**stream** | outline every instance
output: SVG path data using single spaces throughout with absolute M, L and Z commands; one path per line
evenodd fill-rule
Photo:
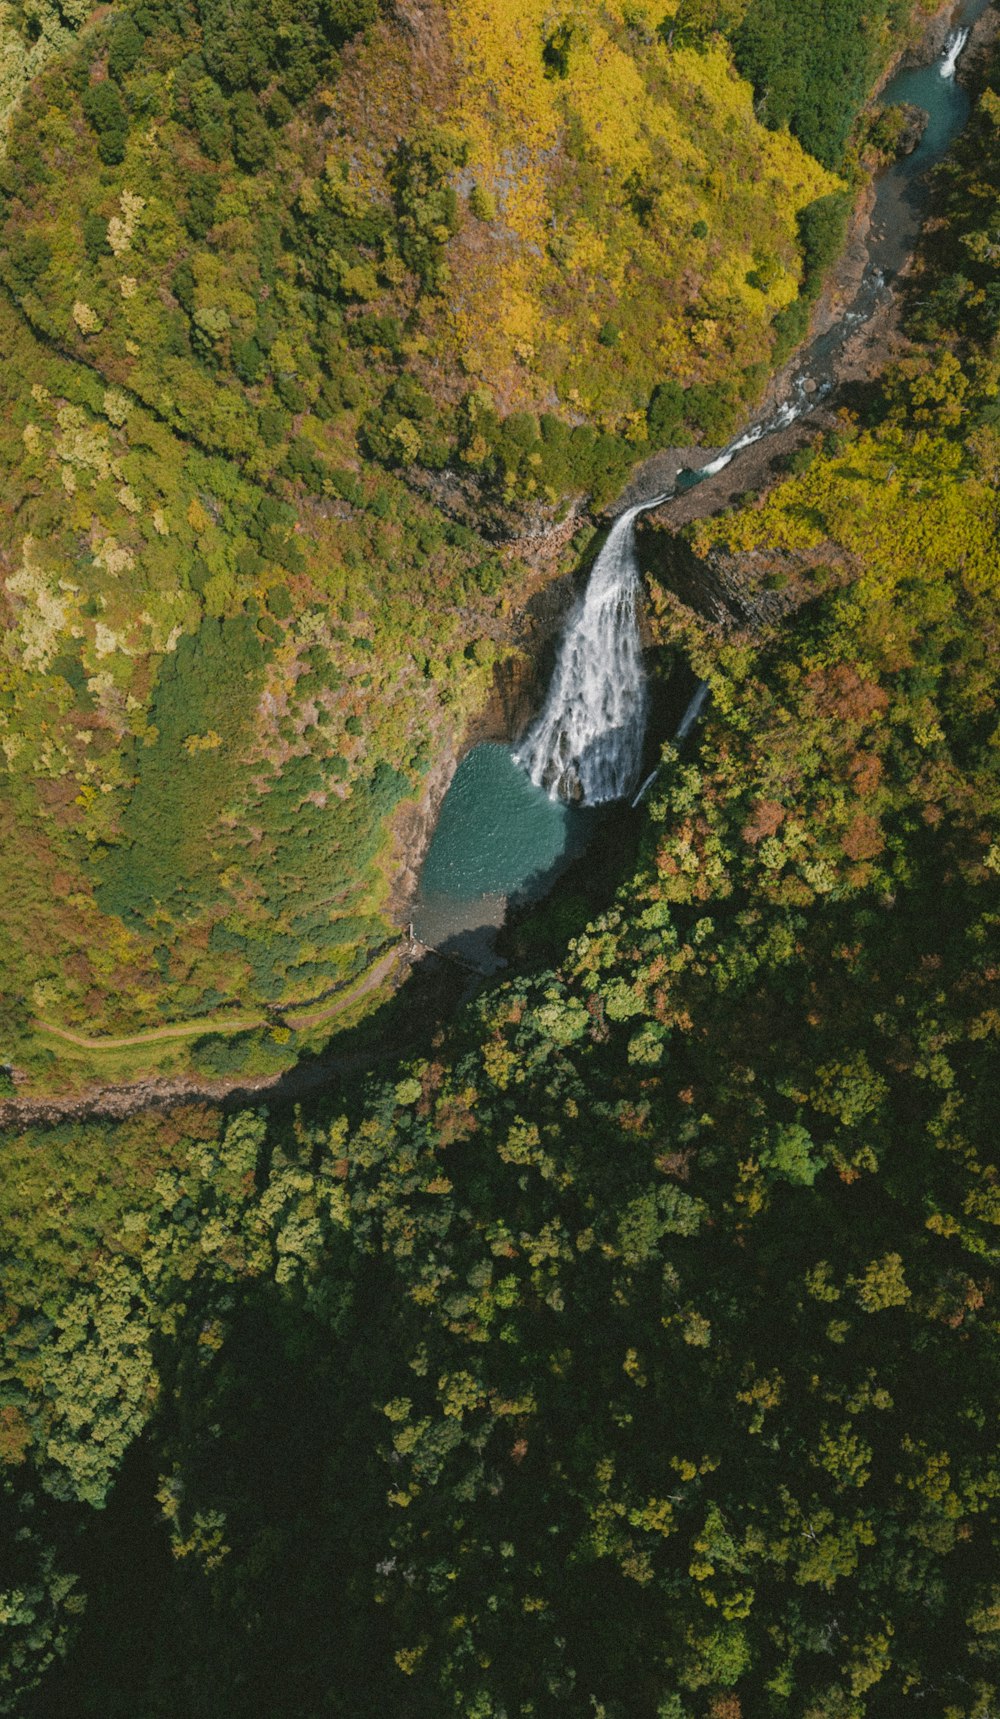
M 807 415 L 834 387 L 839 354 L 847 341 L 874 313 L 913 251 L 927 206 L 927 171 L 940 160 L 969 117 L 970 98 L 955 76 L 958 60 L 990 0 L 961 0 L 942 54 L 929 64 L 897 71 L 879 97 L 880 105 L 911 104 L 929 116 L 920 142 L 911 154 L 890 165 L 877 178 L 865 273 L 853 301 L 836 324 L 804 347 L 783 401 L 700 467 L 681 471 L 672 487 L 625 509 L 615 520 L 565 625 L 547 695 L 539 715 L 513 748 L 495 744 L 474 747 L 461 762 L 450 786 L 425 860 L 411 912 L 417 940 L 486 972 L 500 965 L 493 948 L 509 904 L 523 904 L 544 896 L 567 864 L 582 853 L 601 825 L 601 808 L 626 800 L 636 807 L 657 776 L 655 768 L 640 785 L 649 707 L 639 628 L 640 576 L 635 546 L 635 519 L 728 467 L 746 449 Z M 679 743 L 690 733 L 706 704 L 706 688 L 698 686 L 674 737 Z

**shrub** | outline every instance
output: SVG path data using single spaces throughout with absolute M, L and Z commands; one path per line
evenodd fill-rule
M 253 1036 L 247 1033 L 230 1035 L 210 1034 L 196 1040 L 191 1051 L 191 1060 L 196 1069 L 209 1075 L 221 1077 L 241 1071 L 245 1067 L 253 1042 Z
M 265 446 L 270 448 L 279 445 L 287 434 L 291 425 L 291 416 L 280 407 L 271 405 L 262 407 L 259 416 L 259 434 Z
M 84 115 L 97 135 L 98 151 L 101 161 L 108 165 L 118 164 L 124 159 L 128 130 L 128 117 L 117 86 L 108 79 L 99 84 L 90 86 L 85 93 L 83 100 Z
M 819 291 L 824 273 L 841 251 L 851 208 L 851 198 L 849 192 L 835 192 L 809 203 L 798 215 L 799 240 L 802 249 L 805 275 L 803 291 L 814 297 Z
M 656 447 L 667 447 L 677 444 L 683 436 L 685 420 L 685 394 L 679 384 L 673 381 L 665 381 L 654 389 L 647 411 L 647 420 L 651 442 Z
M 694 384 L 687 391 L 685 398 L 685 407 L 688 419 L 703 434 L 710 445 L 722 445 L 732 431 L 736 413 L 736 405 L 729 390 L 722 384 L 707 385 Z
M 131 17 L 126 16 L 117 23 L 112 33 L 108 57 L 108 74 L 119 83 L 137 64 L 144 49 L 144 37 Z
M 257 100 L 250 93 L 242 93 L 235 96 L 230 106 L 233 154 L 238 164 L 251 172 L 258 172 L 272 161 L 274 147 L 272 137 Z
M 443 127 L 424 125 L 399 145 L 393 176 L 398 225 L 397 243 L 404 261 L 412 268 L 426 288 L 432 289 L 438 284 L 445 244 L 458 225 L 457 195 L 450 181 L 455 169 L 465 164 L 468 147 L 461 136 Z
M 468 201 L 471 213 L 478 219 L 485 222 L 495 221 L 497 214 L 496 200 L 492 193 L 477 184 L 470 189 Z
M 193 173 L 188 182 L 187 207 L 185 214 L 185 224 L 192 237 L 199 240 L 203 239 L 213 224 L 219 187 L 219 181 L 215 173 Z
M 290 413 L 297 414 L 303 411 L 308 403 L 306 395 L 299 381 L 294 375 L 287 374 L 277 377 L 275 385 L 279 398 Z
M 251 337 L 249 340 L 233 342 L 231 350 L 233 369 L 240 380 L 251 386 L 259 381 L 265 369 L 266 360 L 255 338 Z
M 809 326 L 810 306 L 806 298 L 801 296 L 776 314 L 773 320 L 774 342 L 773 359 L 775 366 L 780 366 L 807 335 Z

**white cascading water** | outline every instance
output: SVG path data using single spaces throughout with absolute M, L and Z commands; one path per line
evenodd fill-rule
M 561 643 L 552 682 L 541 714 L 514 751 L 514 759 L 550 797 L 592 805 L 620 799 L 633 789 L 639 772 L 645 733 L 647 699 L 637 613 L 640 574 L 635 546 L 634 520 L 643 512 L 672 498 L 670 492 L 634 506 L 618 517 L 593 568 L 584 596 L 571 616 Z M 700 479 L 720 473 L 742 449 L 795 421 L 807 407 L 807 396 L 800 384 L 794 401 L 783 404 L 772 418 L 748 430 L 694 476 Z
M 687 706 L 673 738 L 674 747 L 680 747 L 701 716 L 710 696 L 709 682 L 700 681 Z M 660 773 L 661 764 L 657 764 L 643 782 L 631 803 L 633 811 L 637 808 Z
M 967 44 L 970 32 L 966 27 L 950 33 L 945 46 L 940 69 L 941 78 L 951 78 L 955 76 L 958 61 Z
M 628 508 L 615 522 L 592 571 L 586 591 L 570 619 L 561 643 L 553 677 L 543 711 L 514 752 L 515 761 L 551 796 L 592 805 L 622 798 L 634 783 L 640 763 L 646 720 L 646 691 L 636 610 L 639 576 L 634 537 L 634 519 L 654 501 Z

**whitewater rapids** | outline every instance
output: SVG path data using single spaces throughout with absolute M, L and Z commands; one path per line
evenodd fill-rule
M 957 63 L 969 40 L 970 32 L 968 28 L 962 28 L 949 35 L 943 54 L 940 69 L 941 77 L 947 79 L 952 78 L 956 75 Z

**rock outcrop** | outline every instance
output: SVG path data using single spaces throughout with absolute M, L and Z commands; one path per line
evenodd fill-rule
M 824 592 L 849 582 L 858 571 L 841 549 L 831 543 L 808 551 L 756 551 L 736 554 L 714 546 L 705 557 L 698 554 L 685 533 L 673 530 L 653 512 L 638 522 L 636 542 L 642 572 L 654 588 L 662 606 L 688 612 L 715 633 L 760 637 Z

